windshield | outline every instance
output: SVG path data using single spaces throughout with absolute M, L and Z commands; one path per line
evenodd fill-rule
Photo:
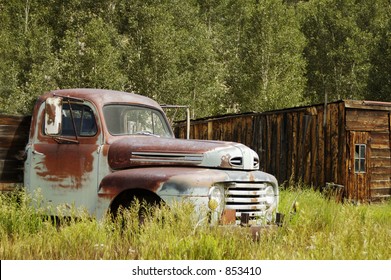
M 150 108 L 131 105 L 106 105 L 103 109 L 106 124 L 109 131 L 112 135 L 132 135 L 136 134 L 153 135 L 163 137 L 173 137 L 171 130 L 161 112 Z

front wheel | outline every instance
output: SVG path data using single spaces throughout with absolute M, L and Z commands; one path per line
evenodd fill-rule
M 123 224 L 127 219 L 136 219 L 139 226 L 144 225 L 147 220 L 153 218 L 155 212 L 157 208 L 158 208 L 162 205 L 162 201 L 154 197 L 148 196 L 133 196 L 129 199 L 120 201 L 114 213 L 113 213 L 116 220 L 121 219 Z

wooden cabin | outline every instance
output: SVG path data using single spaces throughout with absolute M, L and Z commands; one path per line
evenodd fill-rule
M 322 190 L 328 187 L 340 187 L 342 198 L 357 202 L 372 201 L 391 197 L 391 102 L 360 101 L 344 100 L 331 103 L 292 108 L 261 113 L 251 113 L 204 118 L 191 121 L 190 132 L 190 138 L 203 139 L 233 141 L 242 143 L 254 149 L 260 157 L 260 169 L 276 176 L 281 184 L 288 181 L 301 182 Z M 177 122 L 175 129 L 176 137 L 185 138 L 186 132 L 185 122 Z

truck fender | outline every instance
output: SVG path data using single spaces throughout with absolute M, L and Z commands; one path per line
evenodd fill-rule
M 123 203 L 135 197 L 139 199 L 144 199 L 150 202 L 166 203 L 170 205 L 170 201 L 165 201 L 165 199 L 171 200 L 175 197 L 192 197 L 205 199 L 208 195 L 209 188 L 213 183 L 212 178 L 216 179 L 218 175 L 223 182 L 225 176 L 223 172 L 219 172 L 214 170 L 191 168 L 167 167 L 152 167 L 147 168 L 139 168 L 122 170 L 116 171 L 104 177 L 99 186 L 98 195 L 101 200 L 110 200 L 109 209 L 114 209 Z
M 157 176 L 154 176 L 145 172 L 133 170 L 122 170 L 110 174 L 103 178 L 99 186 L 98 195 L 101 199 L 110 200 L 109 207 L 109 212 L 115 213 L 120 206 L 128 207 L 133 200 L 138 199 L 141 203 L 143 199 L 147 204 L 160 204 L 164 202 L 156 193 L 156 191 L 160 186 L 162 179 Z

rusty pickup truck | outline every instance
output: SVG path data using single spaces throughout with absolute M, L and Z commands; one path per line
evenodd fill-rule
M 27 192 L 33 194 L 39 191 L 44 201 L 54 209 L 83 208 L 91 215 L 101 219 L 108 213 L 115 213 L 121 207 L 131 207 L 135 199 L 151 204 L 165 203 L 169 206 L 178 201 L 186 201 L 193 204 L 199 219 L 207 217 L 212 224 L 244 224 L 255 227 L 271 224 L 275 224 L 279 200 L 278 184 L 275 177 L 259 170 L 259 157 L 255 152 L 243 144 L 230 142 L 176 139 L 161 106 L 151 99 L 137 94 L 110 90 L 94 89 L 64 89 L 50 91 L 37 99 L 31 118 L 28 140 L 25 150 L 23 173 L 23 183 Z

